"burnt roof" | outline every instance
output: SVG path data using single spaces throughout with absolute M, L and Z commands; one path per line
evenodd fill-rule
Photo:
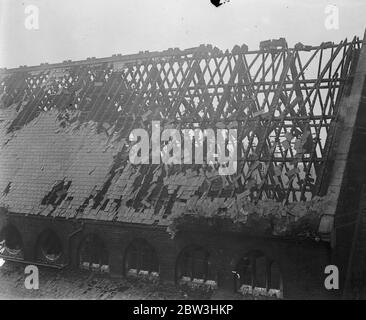
M 172 212 L 202 207 L 211 212 L 222 210 L 234 210 L 233 199 L 246 199 L 253 202 L 272 200 L 283 204 L 309 200 L 326 193 L 328 156 L 331 149 L 340 99 L 347 87 L 347 81 L 361 43 L 356 38 L 350 42 L 344 41 L 338 44 L 327 43 L 317 47 L 273 48 L 250 51 L 244 46 L 236 46 L 231 52 L 205 46 L 185 50 L 173 49 L 162 52 L 104 58 L 4 70 L 0 74 L 0 169 L 0 191 L 5 189 L 0 198 L 0 204 L 11 212 L 33 215 L 167 225 Z M 238 133 L 238 172 L 231 176 L 220 176 L 214 167 L 207 165 L 134 165 L 129 162 L 128 155 L 131 145 L 127 139 L 134 128 L 151 130 L 151 120 L 160 120 L 163 128 L 236 128 Z

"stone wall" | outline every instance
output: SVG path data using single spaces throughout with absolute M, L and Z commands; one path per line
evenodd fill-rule
M 54 230 L 62 240 L 63 254 L 59 264 L 68 266 L 69 261 L 71 267 L 78 268 L 78 250 L 82 239 L 89 234 L 97 234 L 104 243 L 109 255 L 109 263 L 111 275 L 124 276 L 124 261 L 126 249 L 134 239 L 145 239 L 155 250 L 158 257 L 160 269 L 160 277 L 162 281 L 172 282 L 176 280 L 176 267 L 178 258 L 183 249 L 193 245 L 203 247 L 209 254 L 209 263 L 210 273 L 218 284 L 218 287 L 233 290 L 233 270 L 240 259 L 251 250 L 260 250 L 271 259 L 278 263 L 282 277 L 284 297 L 292 299 L 310 299 L 333 298 L 324 288 L 324 267 L 330 263 L 331 251 L 328 243 L 321 242 L 284 239 L 250 237 L 243 234 L 228 233 L 184 231 L 178 233 L 173 240 L 167 232 L 165 228 L 159 227 L 119 224 L 94 221 L 87 221 L 83 223 L 67 220 L 33 217 L 27 217 L 0 212 L 0 225 L 1 229 L 10 224 L 15 226 L 21 234 L 24 246 L 24 260 L 34 263 L 37 259 L 37 241 L 44 230 Z M 69 243 L 70 234 L 73 235 Z

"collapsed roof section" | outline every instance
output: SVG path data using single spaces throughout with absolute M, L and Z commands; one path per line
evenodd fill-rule
M 160 52 L 98 59 L 4 70 L 0 74 L 0 204 L 10 212 L 35 215 L 167 225 L 171 214 L 177 207 L 181 211 L 199 202 L 212 205 L 210 211 L 235 210 L 233 199 L 244 199 L 251 202 L 273 200 L 283 204 L 309 200 L 326 193 L 330 153 L 341 96 L 350 90 L 352 71 L 356 66 L 361 44 L 355 37 L 352 42 L 325 43 L 318 47 L 297 45 L 294 49 L 263 47 L 258 51 L 249 51 L 245 45 L 236 47 L 229 53 L 207 45 L 182 51 L 177 49 Z M 236 128 L 238 135 L 238 170 L 233 176 L 220 176 L 215 165 L 134 165 L 129 162 L 129 134 L 135 128 L 143 128 L 150 132 L 152 120 L 161 121 L 162 128 L 192 129 L 221 128 Z

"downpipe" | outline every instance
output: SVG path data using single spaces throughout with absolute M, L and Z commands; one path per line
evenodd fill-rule
M 84 230 L 84 225 L 85 227 L 84 221 L 82 221 L 81 224 L 80 228 L 74 231 L 70 234 L 69 233 L 68 240 L 68 262 L 64 265 L 62 266 L 62 270 L 63 269 L 71 265 L 72 261 L 72 247 L 71 242 L 72 244 L 72 238 L 76 236 L 78 234 Z

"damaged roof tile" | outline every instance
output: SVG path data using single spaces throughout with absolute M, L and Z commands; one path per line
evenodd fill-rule
M 7 208 L 9 212 L 66 218 L 87 219 L 165 225 L 169 224 L 168 216 L 200 210 L 206 214 L 226 210 L 228 214 L 236 215 L 238 210 L 234 204 L 236 200 L 257 202 L 272 199 L 280 203 L 311 200 L 320 190 L 321 177 L 327 162 L 325 147 L 335 128 L 329 126 L 337 112 L 336 97 L 321 102 L 317 97 L 312 104 L 303 104 L 311 95 L 307 87 L 302 87 L 297 75 L 302 72 L 301 65 L 292 59 L 292 53 L 286 49 L 272 54 L 271 60 L 278 54 L 284 55 L 277 75 L 266 75 L 273 86 L 262 87 L 255 75 L 261 67 L 255 65 L 249 70 L 241 61 L 255 59 L 257 52 L 222 53 L 203 47 L 182 51 L 171 56 L 166 52 L 133 57 L 129 60 L 123 56 L 113 57 L 111 61 L 94 59 L 79 64 L 65 63 L 60 67 L 49 65 L 36 68 L 0 72 L 0 191 L 0 206 Z M 179 129 L 190 128 L 235 128 L 238 132 L 238 170 L 233 177 L 220 178 L 217 168 L 211 165 L 133 165 L 129 163 L 129 135 L 133 128 L 151 129 L 150 120 L 160 120 L 163 128 L 168 126 Z M 336 65 L 330 70 L 316 70 L 307 80 L 319 88 L 323 75 L 337 69 Z M 348 66 L 340 65 L 340 72 L 328 75 L 335 82 Z M 302 57 L 301 48 L 296 51 L 305 66 L 309 56 Z M 285 78 L 293 82 L 292 90 L 284 84 Z M 287 73 L 276 81 L 283 69 Z M 343 51 L 352 56 L 352 51 Z M 247 84 L 252 80 L 253 88 Z

